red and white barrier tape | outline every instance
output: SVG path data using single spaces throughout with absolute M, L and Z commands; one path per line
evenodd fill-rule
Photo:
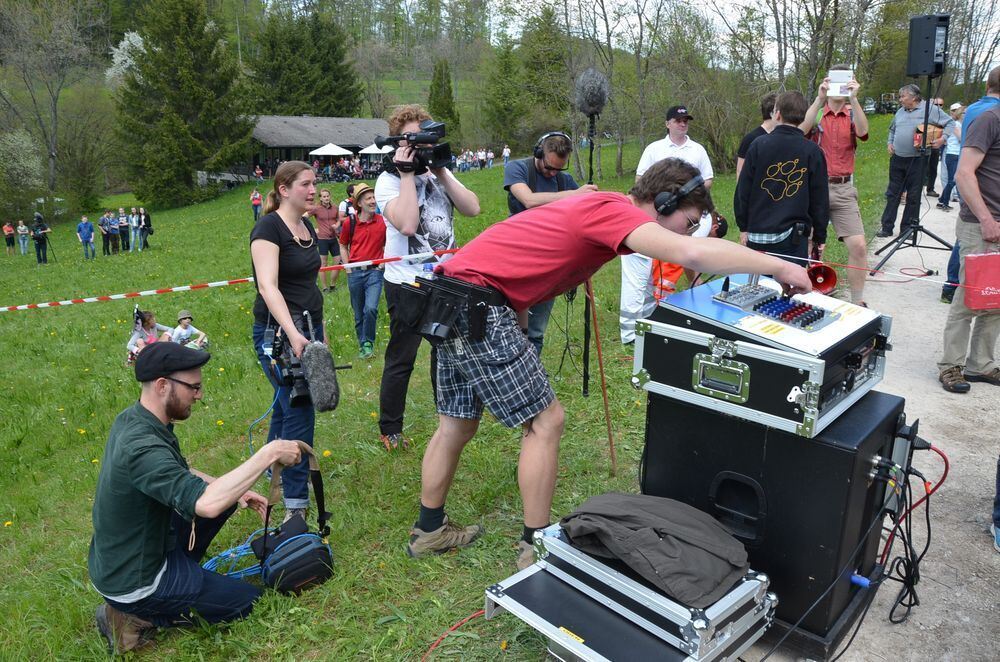
M 252 277 L 235 279 L 211 282 L 108 295 L 86 297 L 13 306 L 0 307 L 0 312 L 6 312 L 59 307 L 78 304 L 102 302 L 150 296 L 174 292 L 189 291 L 255 282 Z M 345 264 L 322 267 L 322 271 L 332 271 L 371 266 L 393 262 L 419 260 L 441 255 L 455 253 L 458 248 L 409 255 L 377 259 Z

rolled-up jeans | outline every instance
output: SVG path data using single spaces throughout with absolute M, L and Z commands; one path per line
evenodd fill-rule
M 276 398 L 272 412 L 267 442 L 279 439 L 303 441 L 312 447 L 314 442 L 315 426 L 315 411 L 311 403 L 296 407 L 290 405 L 291 387 L 280 384 L 271 364 L 271 358 L 264 354 L 263 342 L 267 324 L 254 323 L 252 331 L 254 349 L 265 375 L 273 387 Z M 303 509 L 309 507 L 308 476 L 308 459 L 305 456 L 297 466 L 283 468 L 281 478 L 285 508 L 290 509 Z M 324 338 L 322 324 L 316 326 L 316 339 L 321 342 Z M 279 327 L 272 321 L 273 328 L 277 331 Z

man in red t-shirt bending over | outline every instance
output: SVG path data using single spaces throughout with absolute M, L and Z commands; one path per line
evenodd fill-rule
M 524 509 L 524 528 L 517 561 L 519 570 L 533 563 L 531 542 L 534 531 L 548 525 L 557 469 L 559 443 L 565 416 L 538 357 L 524 334 L 527 308 L 579 285 L 615 256 L 636 252 L 703 272 L 719 274 L 744 273 L 771 274 L 794 292 L 808 292 L 811 284 L 803 267 L 753 251 L 724 240 L 685 236 L 698 228 L 702 213 L 714 208 L 708 191 L 702 184 L 679 196 L 686 183 L 700 175 L 697 169 L 680 159 L 667 158 L 652 165 L 626 196 L 618 193 L 591 193 L 536 207 L 491 226 L 435 270 L 438 274 L 493 290 L 491 301 L 509 304 L 488 306 L 484 331 L 473 340 L 465 307 L 453 324 L 453 334 L 438 346 L 437 397 L 439 425 L 423 456 L 420 514 L 410 536 L 408 551 L 411 556 L 439 553 L 472 543 L 481 533 L 480 525 L 461 527 L 447 520 L 443 507 L 464 446 L 476 433 L 484 405 L 507 427 L 523 426 L 518 478 Z

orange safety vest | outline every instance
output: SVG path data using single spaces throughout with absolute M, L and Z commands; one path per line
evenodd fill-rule
M 652 269 L 653 294 L 656 301 L 660 301 L 667 296 L 676 292 L 676 284 L 684 273 L 683 266 L 676 264 L 662 261 L 654 259 Z

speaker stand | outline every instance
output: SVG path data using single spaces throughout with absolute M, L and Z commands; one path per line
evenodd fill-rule
M 915 222 L 902 229 L 898 236 L 874 252 L 876 256 L 888 250 L 888 254 L 874 267 L 870 270 L 869 275 L 875 275 L 897 251 L 907 248 L 925 248 L 937 250 L 952 250 L 953 246 L 937 235 L 923 227 L 920 222 L 918 206 L 918 217 Z M 923 100 L 925 108 L 922 137 L 920 151 L 920 172 L 919 176 L 920 190 L 924 188 L 929 151 L 927 145 L 927 129 L 929 121 L 929 110 L 931 102 L 932 82 L 934 75 L 926 75 L 926 95 Z M 918 243 L 922 233 L 940 244 L 939 246 Z

